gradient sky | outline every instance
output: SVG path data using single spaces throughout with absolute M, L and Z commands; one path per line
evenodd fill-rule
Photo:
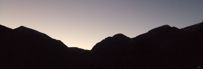
M 203 21 L 203 0 L 0 0 L 0 24 L 7 26 L 11 28 L 15 28 L 22 25 L 35 29 L 41 32 L 45 33 L 54 38 L 63 41 L 67 46 L 72 47 L 77 47 L 87 49 L 91 49 L 96 43 L 109 36 L 111 36 L 117 33 L 122 33 L 130 37 L 134 37 L 147 31 L 153 28 L 166 24 L 168 24 L 172 26 L 176 26 L 180 28 L 194 24 Z

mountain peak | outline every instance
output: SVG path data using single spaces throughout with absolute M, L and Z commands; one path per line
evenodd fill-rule
M 101 51 L 105 49 L 106 49 L 107 52 L 107 50 L 112 51 L 111 49 L 116 49 L 114 50 L 118 49 L 116 50 L 120 49 L 124 49 L 126 46 L 124 45 L 128 45 L 126 44 L 130 43 L 131 38 L 128 37 L 121 33 L 119 33 L 115 35 L 114 36 L 105 38 L 105 39 L 98 43 L 93 47 L 91 51 L 95 51 L 93 52 L 97 51 Z
M 29 28 L 24 26 L 20 26 L 14 29 L 17 30 L 25 30 L 29 29 L 32 30 Z
M 155 28 L 149 31 L 153 31 L 157 30 L 158 31 L 164 29 L 168 29 L 172 27 L 169 25 L 162 25 L 162 26 Z
M 49 37 L 49 36 L 36 30 L 23 26 L 20 26 L 14 29 L 15 31 L 23 33 L 29 35 L 34 35 L 38 36 Z
M 20 26 L 16 28 L 13 30 L 22 32 L 26 33 L 24 32 L 29 33 L 35 33 L 33 32 L 37 33 L 41 33 L 37 31 L 27 27 L 23 26 Z
M 155 33 L 166 32 L 175 31 L 179 29 L 175 27 L 171 27 L 170 25 L 164 25 L 162 26 L 161 26 L 157 28 L 155 28 L 149 31 L 149 33 Z
M 115 35 L 114 34 L 113 38 L 130 38 L 121 33 L 119 33 Z

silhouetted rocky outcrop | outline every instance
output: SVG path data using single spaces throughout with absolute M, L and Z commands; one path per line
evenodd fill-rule
M 73 47 L 69 47 L 64 44 L 59 40 L 54 39 L 45 34 L 29 28 L 23 26 L 13 29 L 4 26 L 0 26 L 0 53 L 1 57 L 0 61 L 0 69 L 202 69 L 203 63 L 203 43 L 202 45 L 203 37 L 203 23 L 199 23 L 194 25 L 179 29 L 179 28 L 168 26 L 170 25 L 164 25 L 153 29 L 145 33 L 133 38 L 130 38 L 120 33 L 115 35 L 111 37 L 108 37 L 103 40 L 95 45 L 91 50 L 86 50 L 78 48 Z

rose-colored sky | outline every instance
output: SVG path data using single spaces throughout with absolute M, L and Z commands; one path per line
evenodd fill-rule
M 111 36 L 117 33 L 122 33 L 130 37 L 134 37 L 147 31 L 153 28 L 157 27 L 161 25 L 167 24 L 181 28 L 187 26 L 197 23 L 203 20 L 203 0 L 0 0 L 0 24 L 13 28 L 23 25 L 37 30 L 47 34 L 52 37 L 63 41 L 67 46 L 72 47 L 72 46 L 87 49 L 91 49 L 96 43 L 109 36 Z

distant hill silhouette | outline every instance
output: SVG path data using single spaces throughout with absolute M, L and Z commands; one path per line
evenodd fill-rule
M 59 40 L 54 39 L 45 34 L 29 28 L 23 26 L 13 29 L 0 25 L 0 56 L 1 54 L 0 63 L 0 69 L 203 69 L 203 27 L 203 23 L 199 23 L 194 25 L 179 29 L 179 28 L 168 26 L 170 25 L 164 25 L 153 29 L 145 33 L 133 38 L 129 38 L 121 33 L 115 35 L 111 37 L 106 38 L 100 42 L 99 42 L 90 50 L 86 50 L 78 48 L 73 47 L 69 47 L 64 44 Z

